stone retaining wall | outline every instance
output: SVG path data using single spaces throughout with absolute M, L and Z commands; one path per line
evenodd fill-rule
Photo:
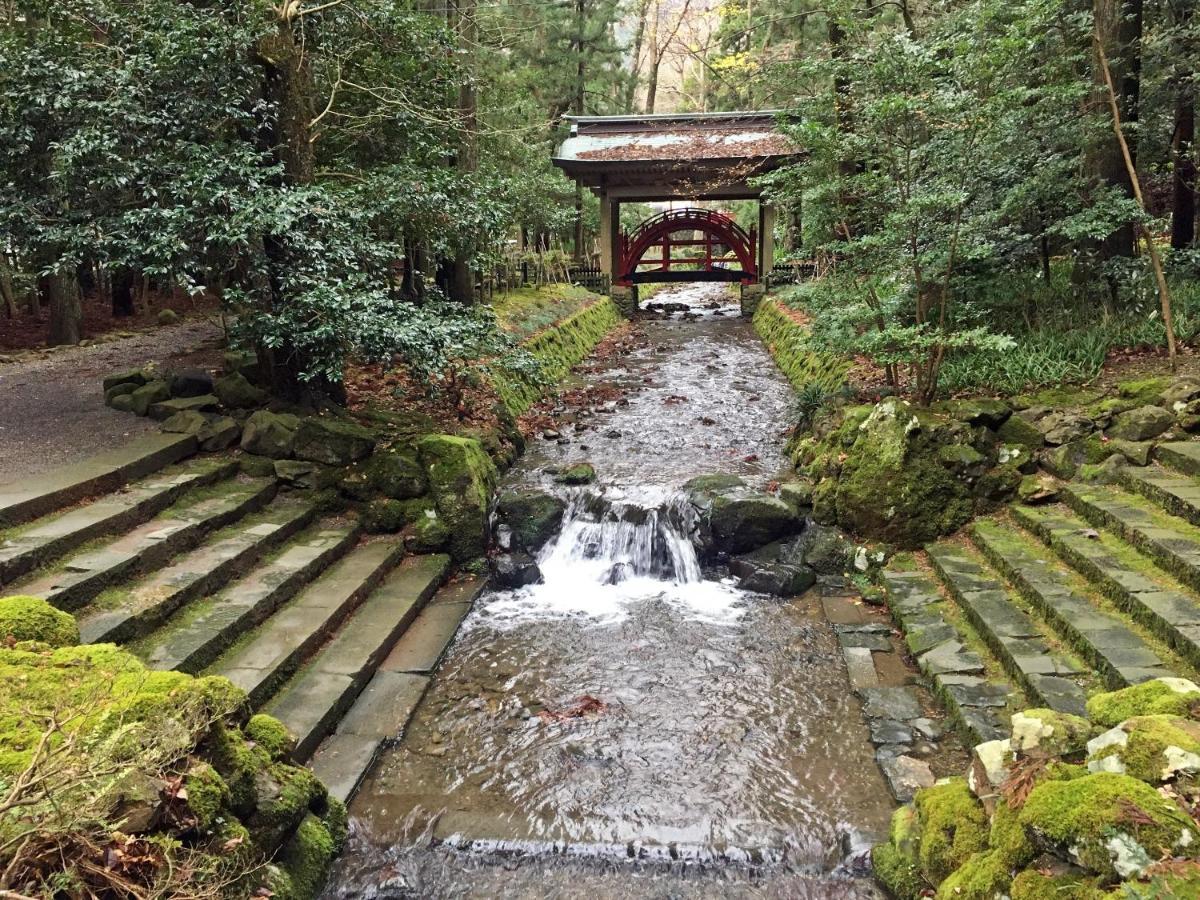
M 546 392 L 547 384 L 554 385 L 561 381 L 573 367 L 583 361 L 603 338 L 622 319 L 619 310 L 610 298 L 600 298 L 588 306 L 539 333 L 524 343 L 523 347 L 542 364 L 542 379 L 540 383 L 513 372 L 505 372 L 494 377 L 493 384 L 508 410 L 515 416 L 524 412 Z
M 834 355 L 818 352 L 810 347 L 808 331 L 802 324 L 789 316 L 776 300 L 768 297 L 759 303 L 753 318 L 753 324 L 777 364 L 795 388 L 800 389 L 806 385 L 815 383 L 831 391 L 838 389 L 844 384 L 850 365 L 850 361 Z

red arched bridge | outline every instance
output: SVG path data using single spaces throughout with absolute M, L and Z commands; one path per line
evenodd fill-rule
M 663 212 L 644 221 L 631 233 L 622 233 L 616 283 L 626 285 L 653 282 L 704 281 L 723 281 L 747 284 L 757 280 L 757 236 L 753 228 L 748 232 L 727 215 L 707 209 L 685 208 Z M 671 251 L 686 249 L 686 254 L 673 256 Z

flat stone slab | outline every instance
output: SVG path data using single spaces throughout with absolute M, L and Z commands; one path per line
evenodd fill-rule
M 1180 516 L 1193 524 L 1200 524 L 1200 484 L 1191 477 L 1154 466 L 1146 468 L 1131 468 L 1121 473 L 1120 479 L 1122 484 L 1163 506 L 1173 514 Z
M 1200 476 L 1200 442 L 1182 441 L 1180 442 L 1166 442 L 1158 445 L 1154 451 L 1155 458 L 1164 464 L 1189 475 Z
M 382 741 L 393 741 L 399 739 L 420 702 L 431 680 L 429 676 L 395 672 L 377 671 L 350 710 L 337 726 L 337 732 L 367 737 L 372 737 Z
M 130 648 L 152 668 L 182 670 L 193 674 L 212 662 L 239 634 L 256 625 L 350 549 L 359 534 L 356 524 L 318 528 L 301 536 L 274 559 L 259 566 L 209 599 L 189 606 L 181 622 L 173 623 Z
M 471 610 L 474 599 L 483 589 L 485 579 L 475 577 L 465 589 L 460 582 L 440 589 L 422 610 L 380 666 L 381 671 L 427 674 L 433 672 L 445 651 L 454 638 L 462 621 Z M 452 602 L 446 600 L 447 596 L 457 598 Z
M 381 741 L 375 738 L 360 735 L 335 733 L 325 740 L 310 761 L 309 766 L 314 773 L 328 789 L 330 794 L 346 804 L 350 801 L 373 764 L 382 745 Z
M 140 523 L 167 508 L 190 489 L 214 483 L 235 474 L 237 468 L 232 462 L 203 460 L 156 474 L 89 503 L 56 515 L 52 515 L 14 530 L 0 539 L 0 584 L 14 579 L 94 538 L 124 530 Z
M 868 611 L 864 609 L 861 601 L 856 602 L 854 598 L 843 595 L 822 597 L 822 606 L 828 620 L 835 625 L 847 625 L 866 624 L 871 621 Z
M 273 479 L 251 479 L 244 483 L 232 482 L 216 496 L 208 497 L 167 512 L 137 527 L 100 548 L 71 556 L 58 570 L 25 583 L 13 590 L 42 597 L 59 608 L 70 610 L 78 609 L 106 587 L 165 562 L 172 556 L 194 545 L 210 533 L 264 507 L 275 496 L 276 486 Z
M 279 691 L 266 710 L 280 719 L 298 739 L 293 758 L 300 763 L 307 759 L 351 705 L 400 636 L 438 587 L 450 566 L 450 558 L 442 554 L 407 558 L 387 576 L 303 670 Z M 420 696 L 412 694 L 421 677 L 396 673 L 382 673 L 386 676 L 349 727 L 368 736 L 373 727 L 380 739 L 390 735 L 392 725 L 403 714 L 405 723 Z M 379 718 L 379 723 L 372 725 L 371 718 Z
M 126 642 L 165 621 L 172 613 L 191 600 L 219 587 L 239 570 L 307 525 L 315 511 L 310 504 L 295 500 L 283 500 L 275 503 L 250 523 L 240 523 L 230 527 L 232 533 L 221 535 L 131 585 L 115 608 L 86 608 L 76 615 L 83 643 Z
M 900 755 L 881 760 L 880 764 L 896 802 L 905 803 L 911 801 L 915 793 L 919 789 L 933 786 L 936 780 L 927 762 L 908 756 Z
M 151 434 L 118 448 L 106 451 L 91 458 L 41 475 L 0 486 L 0 527 L 11 527 L 47 514 L 90 496 L 115 490 L 128 482 L 145 476 L 195 453 L 197 444 L 194 436 L 171 434 Z
M 951 639 L 931 649 L 920 657 L 919 663 L 923 671 L 931 675 L 952 673 L 967 674 L 981 674 L 984 670 L 984 663 L 977 654 L 965 648 L 961 642 Z
M 303 659 L 312 654 L 350 611 L 369 594 L 404 553 L 401 540 L 393 538 L 368 543 L 350 552 L 309 585 L 289 604 L 266 621 L 247 642 L 236 645 L 209 668 L 208 673 L 226 676 L 250 695 L 251 703 L 260 704 L 272 693 L 276 685 L 294 671 Z
M 921 717 L 923 713 L 916 690 L 909 687 L 875 687 L 861 690 L 865 715 L 869 718 L 879 718 L 905 721 Z
M 872 650 L 865 648 L 844 647 L 842 651 L 846 664 L 851 687 L 855 691 L 860 692 L 866 688 L 878 687 L 879 683 L 879 677 L 873 661 Z

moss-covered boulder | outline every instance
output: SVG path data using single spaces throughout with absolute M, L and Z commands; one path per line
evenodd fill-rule
M 130 391 L 144 385 L 155 378 L 150 370 L 143 368 L 134 368 L 114 373 L 103 378 L 102 385 L 103 389 L 106 393 L 115 387 L 123 385 L 131 385 Z
M 362 517 L 363 526 L 368 532 L 379 534 L 394 533 L 400 531 L 409 521 L 406 512 L 406 506 L 402 501 L 385 498 L 379 498 L 370 501 L 363 510 Z
M 1118 414 L 1107 430 L 1107 434 L 1111 438 L 1137 442 L 1149 440 L 1157 437 L 1174 425 L 1174 414 L 1158 406 L 1146 405 Z
M 383 496 L 395 500 L 408 500 L 422 496 L 428 489 L 428 480 L 416 453 L 404 449 L 390 448 L 376 451 L 371 457 L 365 468 L 365 476 L 371 488 Z
M 1161 714 L 1185 716 L 1200 706 L 1200 686 L 1186 679 L 1169 677 L 1155 679 L 1117 691 L 1098 694 L 1089 699 L 1087 706 L 1088 715 L 1094 724 L 1107 728 L 1111 728 L 1132 717 Z
M 293 414 L 271 412 L 267 410 L 259 410 L 250 415 L 244 424 L 240 444 L 242 450 L 247 453 L 274 459 L 288 458 L 293 456 L 297 431 L 300 424 L 299 418 Z
M 1009 892 L 1010 900 L 1098 900 L 1109 895 L 1098 886 L 1098 878 L 1071 873 L 1046 874 L 1033 869 L 1021 871 L 1013 880 Z
M 962 865 L 974 854 L 986 849 L 988 844 L 989 824 L 984 808 L 970 791 L 965 779 L 953 779 L 918 792 L 914 800 L 920 824 L 919 865 L 923 877 L 932 884 L 939 884 Z
M 146 416 L 152 405 L 169 400 L 171 396 L 168 381 L 161 379 L 156 379 L 145 384 L 129 394 L 131 407 L 131 411 L 140 416 Z
M 895 811 L 890 823 L 888 841 L 873 848 L 872 853 L 872 864 L 876 877 L 896 900 L 915 900 L 930 887 L 921 875 L 917 854 L 920 836 L 919 824 L 913 804 L 906 804 Z
M 1075 755 L 1083 752 L 1091 733 L 1091 722 L 1081 717 L 1044 708 L 1033 708 L 1016 713 L 1011 716 L 1011 745 L 1014 750 L 1025 755 L 1044 758 Z
M 1154 784 L 1200 773 L 1200 722 L 1172 715 L 1150 715 L 1130 718 L 1096 738 L 1089 746 L 1088 766 L 1090 771 L 1111 771 L 1126 774 L 1143 781 Z
M 593 483 L 596 479 L 596 471 L 593 465 L 587 462 L 581 462 L 567 467 L 554 475 L 555 483 L 571 486 L 579 486 Z
M 9 873 L 31 896 L 56 896 L 65 884 L 87 886 L 95 861 L 93 837 L 79 840 L 78 823 L 87 823 L 88 835 L 120 833 L 137 837 L 140 851 L 161 871 L 187 868 L 189 896 L 252 896 L 270 886 L 260 864 L 272 857 L 295 886 L 294 900 L 312 900 L 344 835 L 345 813 L 308 770 L 286 764 L 292 741 L 280 723 L 263 715 L 250 718 L 246 694 L 225 679 L 149 670 L 134 656 L 112 645 L 60 646 L 29 640 L 0 648 L 0 781 L 14 787 L 18 773 L 53 787 L 52 797 L 35 790 L 19 796 L 21 829 L 31 829 L 56 849 L 54 867 L 25 867 Z M 323 852 L 305 855 L 306 867 L 288 849 L 299 841 L 320 844 Z M 57 640 L 66 637 L 60 620 L 55 616 L 42 636 Z M 49 745 L 44 742 L 49 722 L 56 722 Z M 53 758 L 41 753 L 47 745 L 55 748 Z
M 566 505 L 560 498 L 538 491 L 513 491 L 504 493 L 499 497 L 496 508 L 498 524 L 509 529 L 516 547 L 532 554 L 541 549 L 560 529 Z
M 418 442 L 419 457 L 427 475 L 436 509 L 449 531 L 448 550 L 455 561 L 462 562 L 484 556 L 488 542 L 488 518 L 492 494 L 498 481 L 498 471 L 478 440 L 448 435 L 429 435 Z
M 740 478 L 721 475 L 698 476 L 685 484 L 684 489 L 698 515 L 705 549 L 711 553 L 740 554 L 754 550 L 800 531 L 804 523 L 794 509 L 775 496 L 750 489 Z
M 268 393 L 255 385 L 240 371 L 235 371 L 215 379 L 213 386 L 213 392 L 224 406 L 230 409 L 248 409 L 257 407 L 266 403 L 269 397 Z
M 1132 877 L 1167 855 L 1194 858 L 1200 851 L 1200 828 L 1174 801 L 1159 794 L 1154 788 L 1130 776 L 1102 771 L 1069 781 L 1045 781 L 1032 788 L 1019 819 L 1039 846 L 1109 881 Z
M 0 641 L 25 642 L 30 641 L 43 643 L 51 647 L 60 647 L 79 643 L 79 631 L 73 616 L 57 609 L 40 597 L 16 595 L 0 598 Z
M 811 474 L 820 479 L 814 494 L 814 514 L 819 521 L 833 523 L 864 536 L 911 549 L 957 529 L 967 522 L 975 509 L 970 477 L 981 464 L 979 451 L 970 446 L 971 431 L 962 423 L 915 408 L 900 400 L 887 400 L 874 407 L 861 422 L 848 415 L 839 429 L 828 437 Z M 970 460 L 965 453 L 945 453 L 946 446 L 970 448 Z
M 296 431 L 293 450 L 296 458 L 336 466 L 345 466 L 370 456 L 375 447 L 376 439 L 374 432 L 362 426 L 332 418 L 314 416 L 303 419 Z

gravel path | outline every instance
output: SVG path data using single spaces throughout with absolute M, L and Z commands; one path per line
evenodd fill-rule
M 84 458 L 156 428 L 158 423 L 107 408 L 103 402 L 101 379 L 112 372 L 154 362 L 162 365 L 216 345 L 222 335 L 220 324 L 212 320 L 192 320 L 177 326 L 162 327 L 128 338 L 57 352 L 46 356 L 0 365 L 0 482 L 9 482 Z

